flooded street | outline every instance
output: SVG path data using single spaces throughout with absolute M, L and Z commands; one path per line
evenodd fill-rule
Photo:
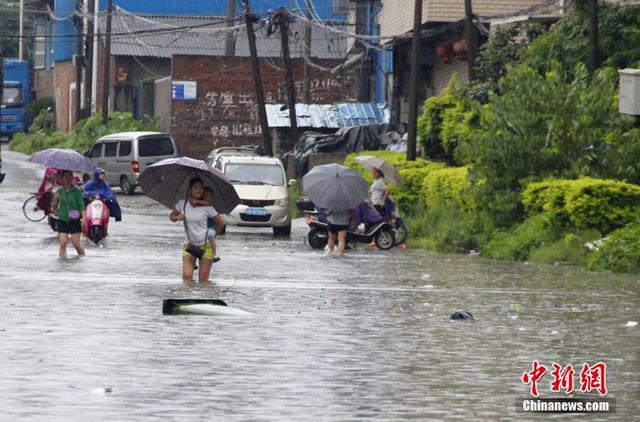
M 553 362 L 576 367 L 576 390 L 580 389 L 579 373 L 583 363 L 606 362 L 608 397 L 617 400 L 616 413 L 597 415 L 598 420 L 631 420 L 640 416 L 640 326 L 626 327 L 628 321 L 640 321 L 640 284 L 637 276 L 590 272 L 578 268 L 492 261 L 478 257 L 440 254 L 411 249 L 382 252 L 363 247 L 338 260 L 308 248 L 303 242 L 307 225 L 296 219 L 290 238 L 274 238 L 269 230 L 230 227 L 217 243 L 222 261 L 214 266 L 210 286 L 185 286 L 181 279 L 181 247 L 185 230 L 168 219 L 169 210 L 139 194 L 120 198 L 124 221 L 110 224 L 106 247 L 87 246 L 87 257 L 59 261 L 57 239 L 45 222 L 33 223 L 22 216 L 21 203 L 36 189 L 44 168 L 24 162 L 22 155 L 3 151 L 3 171 L 9 173 L 0 189 L 0 286 L 3 303 L 0 324 L 0 420 L 97 421 L 164 420 L 323 420 L 476 419 L 523 418 L 515 409 L 515 399 L 529 397 L 529 387 L 519 380 L 535 359 L 550 368 Z M 197 297 L 218 298 L 252 315 L 241 317 L 162 316 L 163 298 Z M 448 320 L 456 309 L 467 309 L 477 320 L 466 322 Z M 564 396 L 550 392 L 549 374 L 538 384 L 543 397 Z

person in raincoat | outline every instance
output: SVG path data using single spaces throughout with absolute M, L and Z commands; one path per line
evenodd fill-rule
M 85 203 L 98 196 L 108 205 L 110 216 L 114 217 L 116 221 L 121 221 L 122 213 L 116 197 L 109 185 L 105 182 L 106 172 L 101 168 L 96 168 L 94 174 L 94 178 L 83 186 L 83 194 Z
M 61 179 L 58 173 L 58 169 L 51 167 L 46 168 L 44 176 L 38 189 L 36 194 L 37 200 L 37 206 L 44 211 L 46 216 L 51 213 L 51 205 L 53 197 L 53 191 L 61 186 Z

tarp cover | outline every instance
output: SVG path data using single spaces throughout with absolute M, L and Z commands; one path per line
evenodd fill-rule
M 306 132 L 300 137 L 292 152 L 298 174 L 303 175 L 307 172 L 308 166 L 308 159 L 311 154 L 322 153 L 347 153 L 358 152 L 364 150 L 376 150 L 385 148 L 387 144 L 391 142 L 388 132 L 397 132 L 401 134 L 405 133 L 405 127 L 401 124 L 382 124 L 378 125 L 372 125 L 348 127 L 338 129 L 334 134 L 323 134 L 315 132 Z

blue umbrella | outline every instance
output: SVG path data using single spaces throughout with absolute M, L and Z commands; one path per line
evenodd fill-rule
M 303 177 L 303 191 L 316 206 L 333 210 L 343 210 L 354 209 L 368 197 L 368 187 L 367 183 L 357 171 L 339 164 L 327 164 L 315 167 Z
M 70 149 L 49 148 L 35 154 L 26 161 L 43 165 L 47 167 L 52 167 L 61 170 L 93 172 L 95 168 L 94 164 L 86 157 L 74 150 Z

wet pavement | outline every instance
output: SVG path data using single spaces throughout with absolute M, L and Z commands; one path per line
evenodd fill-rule
M 639 321 L 640 284 L 637 276 L 589 272 L 578 268 L 491 261 L 475 257 L 396 249 L 386 253 L 362 247 L 339 260 L 311 250 L 302 243 L 306 228 L 302 220 L 295 221 L 291 238 L 274 238 L 268 229 L 231 228 L 219 241 L 220 263 L 215 265 L 210 286 L 182 284 L 180 251 L 184 228 L 168 221 L 168 210 L 139 194 L 120 198 L 124 221 L 110 224 L 110 235 L 104 247 L 87 246 L 87 257 L 62 261 L 57 259 L 57 240 L 45 222 L 31 223 L 22 216 L 21 204 L 37 186 L 44 169 L 24 162 L 24 156 L 3 151 L 3 171 L 9 174 L 0 188 L 0 281 L 3 304 L 0 322 L 0 420 L 84 421 L 88 419 L 116 421 L 145 420 L 279 420 L 520 419 L 514 400 L 529 397 L 529 387 L 520 381 L 523 372 L 530 370 L 534 358 L 551 368 L 551 363 L 572 364 L 578 373 L 584 362 L 606 361 L 608 397 L 617 399 L 617 412 L 592 419 L 631 420 L 640 416 L 640 327 L 626 327 L 627 321 Z M 223 299 L 231 306 L 252 313 L 245 317 L 162 316 L 162 299 L 170 297 L 203 297 Z M 475 322 L 450 321 L 447 316 L 460 307 L 473 313 Z M 542 397 L 563 397 L 550 392 L 548 374 L 539 385 Z

